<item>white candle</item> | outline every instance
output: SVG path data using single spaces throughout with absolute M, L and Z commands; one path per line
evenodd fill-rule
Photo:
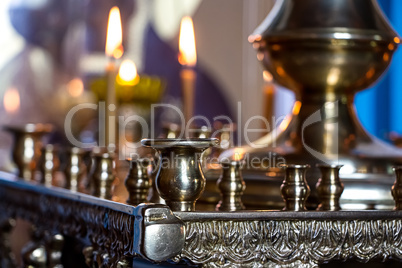
M 183 106 L 183 111 L 186 124 L 193 117 L 194 111 L 195 88 L 196 80 L 196 73 L 193 67 L 197 64 L 197 59 L 195 39 L 193 22 L 191 18 L 187 16 L 182 19 L 181 23 L 179 41 L 179 51 L 180 49 L 179 62 L 183 67 L 180 73 L 181 80 L 182 84 Z
M 109 60 L 109 61 L 106 67 L 107 84 L 105 122 L 105 136 L 106 146 L 110 148 L 108 149 L 117 148 L 118 145 L 116 129 L 116 119 L 118 104 L 117 106 L 115 83 L 117 74 L 116 61 L 118 59 L 122 56 L 123 52 L 122 41 L 122 31 L 121 18 L 119 8 L 115 6 L 110 10 L 109 15 L 106 40 L 105 53 Z

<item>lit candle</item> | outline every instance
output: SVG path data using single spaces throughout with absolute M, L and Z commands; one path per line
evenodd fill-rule
M 18 112 L 20 107 L 20 95 L 17 89 L 13 87 L 12 87 L 8 89 L 7 90 L 4 95 L 3 103 L 5 111 L 9 114 L 14 114 Z
M 105 124 L 105 136 L 106 144 L 110 149 L 117 145 L 116 134 L 116 121 L 117 107 L 115 85 L 116 78 L 117 72 L 115 61 L 120 58 L 123 54 L 122 39 L 122 29 L 121 18 L 119 8 L 115 6 L 110 10 L 109 15 L 106 40 L 105 53 L 109 60 L 106 69 L 107 79 L 107 83 Z
M 197 61 L 196 48 L 193 22 L 190 17 L 187 16 L 182 19 L 180 28 L 179 43 L 179 48 L 180 52 L 179 57 L 179 62 L 183 67 L 180 73 L 182 84 L 183 105 L 183 109 L 186 125 L 193 116 L 194 110 L 195 87 L 196 79 L 196 73 L 194 67 Z
M 129 86 L 133 86 L 138 83 L 139 77 L 137 72 L 137 68 L 135 64 L 132 60 L 127 59 L 122 62 L 119 68 L 118 77 L 117 81 L 122 85 Z

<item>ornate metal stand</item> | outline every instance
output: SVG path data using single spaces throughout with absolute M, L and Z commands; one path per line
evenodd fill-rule
M 333 260 L 345 260 L 354 259 L 364 262 L 376 259 L 386 260 L 391 259 L 402 261 L 402 211 L 250 211 L 228 212 L 172 212 L 167 206 L 154 204 L 144 205 L 135 207 L 57 188 L 49 188 L 18 180 L 14 176 L 0 172 L 0 218 L 19 218 L 27 220 L 36 225 L 62 235 L 79 238 L 87 245 L 85 252 L 88 263 L 95 263 L 100 267 L 130 267 L 134 257 L 141 257 L 154 262 L 169 260 L 177 263 L 183 261 L 208 267 L 317 267 L 319 264 Z

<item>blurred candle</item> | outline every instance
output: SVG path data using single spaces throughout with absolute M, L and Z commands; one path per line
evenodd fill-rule
M 193 20 L 187 16 L 182 19 L 180 28 L 179 43 L 179 48 L 180 52 L 179 57 L 179 61 L 183 68 L 180 73 L 181 80 L 182 84 L 183 106 L 183 110 L 186 124 L 193 117 L 194 109 L 195 88 L 196 78 L 196 73 L 194 69 L 197 62 L 196 48 L 194 31 Z
M 118 80 L 117 81 L 122 85 L 135 85 L 138 81 L 138 76 L 137 69 L 135 63 L 131 60 L 124 60 L 121 64 L 119 68 L 118 76 Z
M 84 91 L 84 86 L 83 81 L 79 78 L 73 78 L 67 85 L 67 89 L 69 93 L 72 97 L 78 97 L 82 95 Z
M 17 89 L 12 87 L 7 90 L 4 95 L 3 103 L 5 111 L 9 114 L 13 114 L 17 113 L 20 107 L 20 97 L 19 93 Z
M 109 15 L 106 40 L 105 53 L 109 60 L 106 68 L 107 82 L 106 104 L 105 121 L 105 134 L 104 138 L 109 149 L 118 144 L 116 138 L 116 120 L 117 108 L 115 84 L 117 73 L 116 65 L 115 61 L 120 58 L 123 54 L 122 39 L 122 28 L 120 12 L 119 8 L 115 6 L 110 10 Z M 102 143 L 102 138 L 100 142 Z M 100 133 L 102 137 L 102 133 Z

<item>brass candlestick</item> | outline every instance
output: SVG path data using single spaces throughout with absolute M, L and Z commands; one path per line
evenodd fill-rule
M 318 210 L 324 210 L 335 211 L 341 209 L 339 202 L 341 196 L 344 189 L 344 187 L 340 180 L 339 176 L 339 172 L 342 166 L 343 165 L 316 165 L 321 171 L 321 177 L 316 184 L 316 188 L 319 198 L 321 202 L 317 209 Z
M 221 199 L 217 205 L 216 208 L 217 211 L 233 211 L 244 210 L 245 208 L 242 202 L 241 198 L 246 187 L 246 185 L 242 178 L 241 169 L 245 161 L 226 161 L 222 160 L 221 164 L 223 172 L 217 183 L 219 189 L 221 194 Z
M 54 185 L 54 181 L 55 175 L 59 168 L 60 164 L 60 160 L 59 160 L 57 147 L 53 145 L 49 144 L 47 145 L 41 149 L 41 156 L 39 162 L 39 169 L 41 173 L 41 177 L 40 182 L 41 183 L 48 187 Z
M 93 156 L 93 160 L 91 173 L 89 177 L 90 183 L 90 191 L 93 196 L 99 197 L 105 199 L 111 199 L 113 195 L 113 184 L 116 178 L 115 174 L 115 170 L 114 153 L 94 153 Z
M 75 147 L 68 149 L 66 153 L 67 159 L 66 165 L 63 171 L 65 176 L 66 181 L 64 187 L 74 192 L 81 191 L 81 184 L 86 171 L 86 167 L 83 159 L 85 154 L 85 150 Z
M 289 164 L 308 164 L 313 165 L 317 163 L 336 164 L 340 163 L 344 165 L 340 175 L 346 187 L 349 183 L 357 191 L 346 189 L 342 197 L 349 206 L 356 205 L 370 207 L 376 205 L 383 207 L 392 206 L 393 202 L 388 190 L 393 181 L 392 166 L 396 163 L 401 163 L 402 151 L 375 138 L 364 130 L 356 115 L 353 103 L 356 92 L 369 87 L 380 78 L 390 64 L 392 56 L 401 40 L 389 24 L 375 0 L 345 0 L 333 1 L 311 0 L 306 1 L 292 0 L 277 1 L 272 11 L 249 39 L 258 50 L 258 58 L 272 75 L 277 83 L 294 91 L 296 95 L 296 102 L 291 115 L 275 130 L 254 143 L 259 149 L 248 146 L 242 148 L 250 159 L 257 158 L 264 159 L 269 152 L 276 152 L 283 156 Z M 261 191 L 267 191 L 271 188 L 275 188 L 280 174 L 275 174 L 275 170 L 267 170 L 270 177 L 264 190 L 261 184 Z M 243 172 L 246 176 L 260 172 L 261 176 L 267 174 L 266 164 Z M 308 182 L 312 187 L 319 177 L 319 170 L 310 170 Z M 310 200 L 310 206 L 319 204 L 314 190 Z M 223 158 L 235 155 L 235 149 L 224 153 Z M 373 191 L 378 194 L 368 196 Z
M 136 205 L 147 202 L 148 193 L 152 183 L 151 179 L 148 175 L 148 168 L 150 163 L 150 159 L 132 159 L 130 158 L 127 160 L 130 164 L 130 169 L 125 181 L 125 185 L 129 193 L 129 197 L 127 203 L 131 205 Z
M 201 154 L 205 149 L 218 144 L 218 139 L 189 139 L 185 140 L 175 139 L 145 139 L 141 141 L 144 146 L 151 147 L 159 151 L 160 159 L 159 171 L 156 180 L 156 187 L 161 197 L 165 200 L 167 205 L 174 211 L 194 211 L 196 202 L 203 192 L 205 185 L 205 178 L 201 166 Z
M 12 152 L 12 158 L 18 169 L 18 176 L 26 181 L 30 181 L 34 179 L 34 173 L 40 156 L 41 140 L 44 135 L 49 134 L 52 130 L 52 126 L 47 124 L 28 124 L 22 127 L 8 126 L 4 126 L 3 129 L 13 135 L 14 140 Z
M 307 210 L 306 205 L 306 201 L 310 193 L 310 189 L 307 183 L 306 178 L 306 171 L 311 166 L 307 165 L 285 165 L 285 178 L 281 186 L 280 191 L 285 202 L 284 210 L 295 211 L 303 211 Z

